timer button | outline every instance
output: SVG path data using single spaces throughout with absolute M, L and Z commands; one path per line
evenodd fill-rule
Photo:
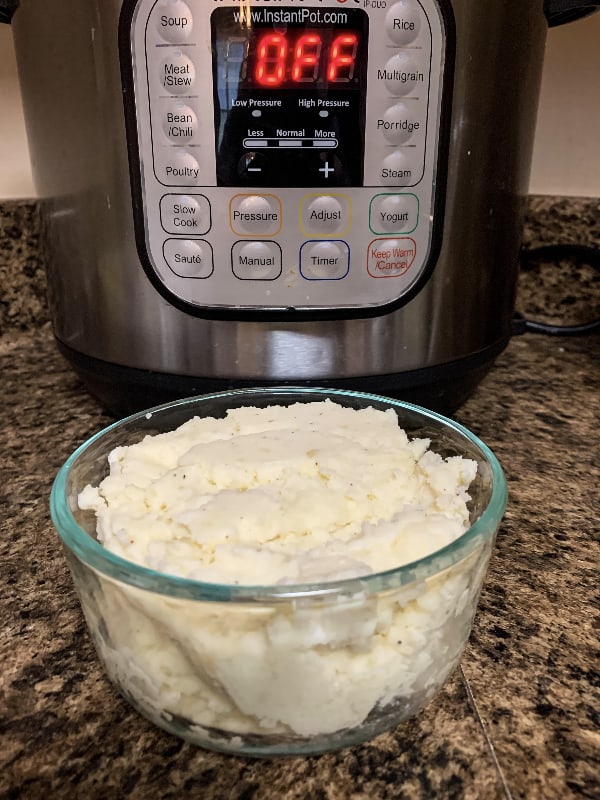
M 181 101 L 178 101 L 172 106 L 173 100 L 167 100 L 168 107 L 162 110 L 162 129 L 169 140 L 175 143 L 184 144 L 188 142 L 196 135 L 198 128 L 198 121 L 195 113 L 192 108 Z
M 252 235 L 256 234 L 275 235 L 280 232 L 282 223 L 281 204 L 278 198 L 273 195 L 240 195 L 233 196 L 230 202 L 230 226 L 234 233 L 241 235 Z
M 349 271 L 349 248 L 346 242 L 334 240 L 336 241 L 310 241 L 303 244 L 300 250 L 300 273 L 306 280 L 338 280 L 345 277 Z
M 195 81 L 195 68 L 192 60 L 180 51 L 176 50 L 161 62 L 159 73 L 159 77 L 162 88 L 171 94 L 176 95 L 190 94 Z
M 282 273 L 282 251 L 277 243 L 269 241 L 241 241 L 234 244 L 232 248 L 232 269 L 235 276 L 241 280 L 275 280 Z
M 209 277 L 214 270 L 212 249 L 209 243 L 203 240 L 181 239 L 167 239 L 163 245 L 163 254 L 166 262 L 170 269 L 177 275 L 184 278 L 204 279 Z
M 388 11 L 385 18 L 385 28 L 388 36 L 391 41 L 400 46 L 407 45 L 413 42 L 419 35 L 421 24 L 420 10 L 418 5 L 412 0 L 401 0 L 393 5 Z
M 421 129 L 421 120 L 418 113 L 415 113 L 416 109 L 410 108 L 406 103 L 400 102 L 387 109 L 382 118 L 377 120 L 377 130 L 381 132 L 387 141 L 393 144 L 404 144 L 409 141 L 414 133 L 418 133 Z
M 167 42 L 174 43 L 187 40 L 191 33 L 193 26 L 193 19 L 192 14 L 188 6 L 181 0 L 167 0 L 158 4 L 155 9 L 156 21 L 155 19 L 157 29 L 161 37 Z
M 404 96 L 408 95 L 416 88 L 425 84 L 425 76 L 424 72 L 420 71 L 411 53 L 400 51 L 390 58 L 386 63 L 383 72 L 384 81 L 387 88 L 393 96 Z
M 321 234 L 327 236 L 332 234 L 345 232 L 350 226 L 350 203 L 348 197 L 341 195 L 336 196 L 326 195 L 316 196 L 310 196 L 303 199 L 301 211 L 301 227 L 304 232 L 310 234 Z

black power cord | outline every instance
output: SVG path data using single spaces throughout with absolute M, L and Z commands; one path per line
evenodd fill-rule
M 542 260 L 569 259 L 587 263 L 600 270 L 600 248 L 577 244 L 554 244 L 521 250 L 521 264 Z M 528 319 L 519 312 L 515 312 L 512 323 L 513 334 L 518 335 L 528 332 L 557 336 L 577 336 L 589 334 L 600 330 L 600 317 L 586 323 L 575 325 L 556 325 Z

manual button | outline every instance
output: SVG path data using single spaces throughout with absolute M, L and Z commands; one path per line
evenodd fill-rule
M 270 241 L 237 241 L 232 248 L 232 270 L 237 279 L 244 280 L 275 280 L 282 273 L 282 251 L 277 243 Z

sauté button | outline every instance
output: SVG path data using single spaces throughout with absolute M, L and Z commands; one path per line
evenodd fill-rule
M 212 249 L 209 243 L 203 240 L 179 239 L 167 239 L 163 245 L 163 252 L 165 260 L 170 269 L 177 275 L 184 278 L 204 279 L 209 277 L 213 271 L 213 260 Z

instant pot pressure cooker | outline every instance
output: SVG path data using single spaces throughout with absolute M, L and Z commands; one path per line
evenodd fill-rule
M 50 305 L 57 345 L 94 394 L 117 414 L 171 398 L 244 385 L 295 384 L 375 390 L 449 412 L 466 398 L 510 339 L 522 223 L 547 26 L 588 14 L 599 3 L 532 0 L 114 0 L 4 1 L 4 17 L 12 17 L 33 170 L 42 210 L 42 244 L 47 266 Z

